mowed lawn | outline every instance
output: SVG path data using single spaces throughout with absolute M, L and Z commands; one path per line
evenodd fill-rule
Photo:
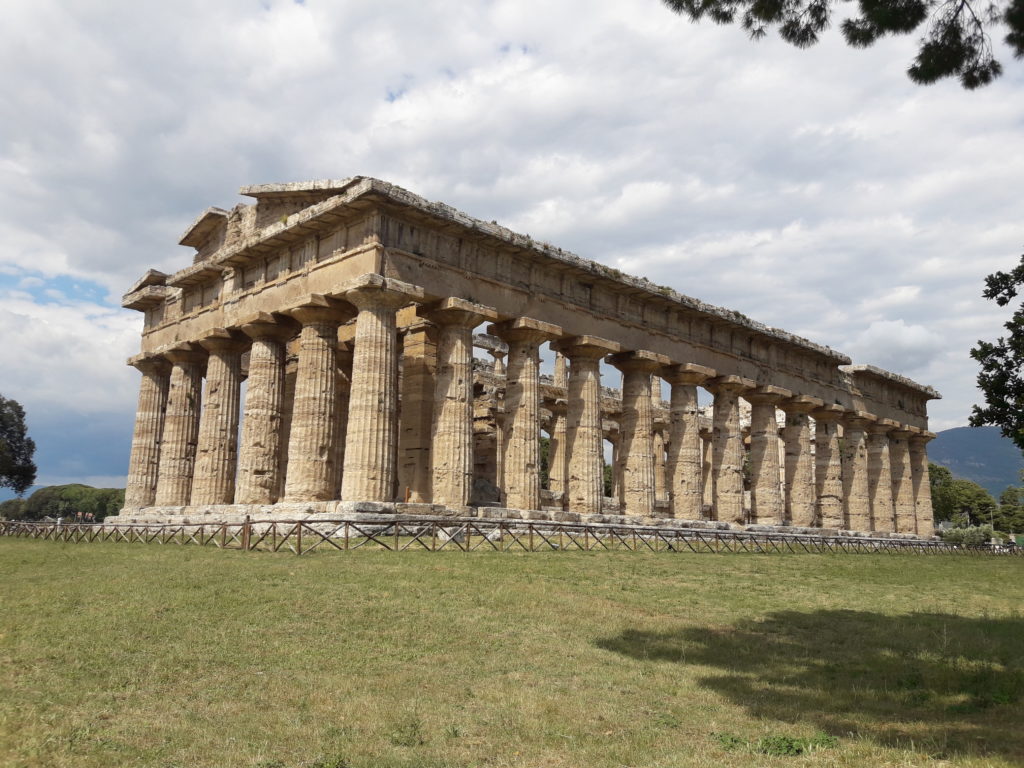
M 303 556 L 156 545 L 78 544 L 0 538 L 0 766 L 237 766 L 269 768 L 359 768 L 363 766 L 808 766 L 1021 765 L 1024 757 L 1024 559 L 957 556 L 690 555 L 663 553 L 319 553 Z

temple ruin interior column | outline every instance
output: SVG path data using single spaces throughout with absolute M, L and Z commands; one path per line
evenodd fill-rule
M 560 340 L 554 346 L 568 358 L 566 437 L 566 455 L 568 466 L 567 495 L 567 510 L 582 514 L 601 514 L 603 499 L 603 427 L 601 409 L 600 361 L 605 355 L 619 351 L 619 344 L 591 335 Z
M 470 503 L 473 486 L 473 329 L 483 321 L 498 319 L 495 310 L 458 298 L 449 298 L 424 313 L 427 318 L 438 326 L 437 364 L 435 382 L 433 429 L 431 433 L 432 479 L 431 502 L 451 508 L 462 508 Z
M 279 442 L 280 446 L 279 452 L 278 485 L 277 497 L 279 501 L 284 499 L 288 464 L 288 447 L 290 443 L 292 417 L 294 409 L 298 361 L 297 351 L 299 338 L 295 337 L 285 345 L 285 371 L 284 386 L 282 398 L 282 416 Z
M 890 463 L 891 464 L 895 527 L 896 533 L 916 533 L 916 511 L 912 472 L 908 441 L 913 433 L 902 426 L 889 432 Z
M 341 488 L 348 423 L 348 418 L 351 389 L 353 359 L 354 355 L 349 341 L 339 341 L 335 351 L 336 369 L 336 388 L 337 404 L 335 414 L 335 430 L 334 439 L 335 453 L 334 464 L 335 472 L 332 484 L 337 498 L 341 498 Z
M 782 525 L 784 518 L 784 499 L 780 482 L 778 427 L 775 408 L 793 395 L 790 391 L 772 386 L 764 386 L 744 396 L 751 404 L 751 443 L 750 456 L 751 478 L 751 522 L 764 525 Z
M 411 286 L 375 275 L 366 275 L 344 294 L 344 299 L 358 308 L 356 324 L 349 413 L 341 494 L 344 501 L 392 501 L 396 493 L 398 418 L 398 347 L 396 311 L 421 297 Z
M 652 436 L 652 449 L 654 465 L 655 497 L 656 502 L 667 501 L 666 472 L 666 446 L 664 424 L 655 421 Z
M 666 462 L 666 483 L 673 517 L 680 519 L 697 520 L 702 516 L 703 455 L 700 427 L 697 387 L 716 374 L 712 369 L 694 364 L 672 365 L 664 370 L 664 375 L 671 388 L 670 397 L 668 452 Z
M 888 433 L 897 425 L 895 421 L 880 418 L 876 423 L 868 425 L 868 489 L 871 511 L 871 531 L 890 532 L 895 530 L 893 498 L 891 476 L 892 478 Z
M 547 404 L 551 414 L 551 431 L 549 440 L 548 463 L 548 489 L 556 499 L 562 499 L 559 505 L 564 507 L 567 493 L 568 458 L 567 443 L 567 428 L 568 400 L 563 398 L 557 398 Z
M 926 447 L 928 442 L 935 438 L 935 434 L 927 431 L 915 431 L 909 440 L 909 455 L 914 492 L 916 525 L 916 531 L 919 536 L 930 537 L 934 535 L 934 521 L 928 469 L 928 460 Z
M 702 506 L 701 519 L 713 519 L 714 507 L 714 473 L 713 469 L 714 453 L 713 429 L 701 427 L 700 432 L 702 452 L 701 489 Z
M 334 304 L 321 300 L 291 309 L 287 313 L 302 325 L 299 337 L 298 363 L 288 449 L 288 465 L 285 489 L 285 500 L 293 502 L 327 500 L 335 498 L 335 453 L 337 394 L 337 363 L 335 355 L 338 342 L 338 326 L 351 315 L 342 305 Z
M 638 350 L 614 354 L 607 360 L 622 372 L 622 413 L 619 423 L 624 472 L 623 483 L 624 514 L 634 516 L 653 516 L 655 505 L 655 468 L 653 450 L 653 414 L 651 394 L 651 375 L 670 362 L 665 357 L 646 350 Z
M 191 344 L 165 352 L 165 356 L 172 365 L 160 455 L 159 472 L 155 505 L 160 506 L 184 506 L 189 503 L 194 471 L 202 395 L 202 379 L 205 367 L 206 353 Z
M 818 525 L 823 528 L 832 529 L 842 529 L 844 525 L 844 512 L 842 470 L 839 437 L 839 420 L 845 412 L 841 406 L 826 404 L 812 413 L 816 424 L 815 450 L 816 454 L 816 485 L 818 505 Z
M 125 508 L 139 508 L 151 506 L 155 503 L 159 469 L 159 455 L 172 368 L 164 358 L 155 357 L 133 359 L 130 363 L 142 373 L 132 441 L 125 495 Z
M 434 425 L 434 409 L 438 406 L 435 375 L 437 370 L 439 329 L 427 319 L 416 316 L 406 323 L 401 333 L 400 384 L 401 390 L 397 455 L 398 497 L 414 503 L 428 503 L 431 499 L 432 475 L 432 432 Z M 412 310 L 418 311 L 418 307 L 410 306 L 399 311 L 400 320 Z
M 542 343 L 560 337 L 561 327 L 529 318 L 517 318 L 490 326 L 488 332 L 506 341 L 509 346 L 504 404 L 505 412 L 503 463 L 503 497 L 505 507 L 526 510 L 538 510 L 541 504 L 539 437 L 540 431 L 539 347 Z
M 725 375 L 708 380 L 704 386 L 714 395 L 712 437 L 712 471 L 713 493 L 712 519 L 733 523 L 745 523 L 743 466 L 745 455 L 740 423 L 739 395 L 756 387 L 755 381 L 732 375 Z
M 842 469 L 843 473 L 843 494 L 845 506 L 845 526 L 848 530 L 869 531 L 871 523 L 871 511 L 868 475 L 868 452 L 866 428 L 876 420 L 872 415 L 861 411 L 856 411 L 845 414 L 842 419 L 843 435 Z
M 284 401 L 286 342 L 296 333 L 293 325 L 265 314 L 251 319 L 241 325 L 241 331 L 252 339 L 249 360 L 249 369 L 243 417 L 235 502 L 241 504 L 272 504 L 278 500 L 281 484 L 282 421 Z
M 195 471 L 190 500 L 191 505 L 230 504 L 234 501 L 237 464 L 237 449 L 241 376 L 241 357 L 243 345 L 235 334 L 222 329 L 198 342 L 208 353 L 205 391 L 198 435 Z
M 810 527 L 815 525 L 817 510 L 817 495 L 814 473 L 814 456 L 812 450 L 812 437 L 809 413 L 825 405 L 822 400 L 800 394 L 780 404 L 786 414 L 786 426 L 782 429 L 785 449 L 785 519 L 791 526 Z

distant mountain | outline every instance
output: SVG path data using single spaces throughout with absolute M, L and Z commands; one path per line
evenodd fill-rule
M 937 438 L 927 445 L 928 457 L 932 462 L 948 467 L 956 476 L 971 480 L 986 488 L 996 499 L 1008 485 L 1022 485 L 1019 474 L 1024 467 L 1024 456 L 1012 441 L 1002 436 L 998 427 L 961 427 L 937 432 Z

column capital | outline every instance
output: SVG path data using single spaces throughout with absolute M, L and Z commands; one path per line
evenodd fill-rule
M 908 440 L 915 435 L 914 428 L 907 425 L 900 424 L 889 432 L 891 438 L 895 439 Z
M 286 341 L 297 333 L 295 321 L 285 315 L 275 315 L 263 312 L 258 312 L 242 319 L 238 326 L 239 331 L 251 339 L 269 339 L 281 341 Z
M 935 433 L 919 428 L 914 428 L 918 430 L 910 438 L 911 445 L 917 447 L 924 447 L 929 442 L 937 437 Z
M 356 307 L 359 311 L 378 308 L 397 309 L 412 303 L 422 302 L 425 295 L 423 289 L 408 283 L 368 272 L 342 287 L 337 295 Z
M 818 398 L 805 395 L 796 395 L 787 400 L 782 402 L 780 406 L 786 413 L 793 414 L 802 414 L 806 415 L 811 413 L 815 410 L 824 406 L 824 401 Z
M 567 399 L 563 398 L 555 398 L 550 400 L 544 400 L 542 406 L 555 415 L 564 415 L 567 413 L 568 403 Z
M 155 375 L 165 375 L 169 373 L 171 367 L 167 359 L 161 355 L 154 355 L 148 356 L 140 354 L 129 358 L 127 361 L 127 365 L 134 367 L 144 374 Z
M 788 389 L 768 385 L 759 387 L 753 391 L 743 395 L 750 403 L 755 404 L 778 405 L 784 401 L 792 397 L 792 392 Z
M 652 374 L 659 371 L 666 365 L 671 362 L 668 357 L 648 350 L 642 350 L 625 351 L 608 356 L 607 362 L 623 372 L 632 371 L 638 371 Z
M 167 349 L 162 352 L 163 356 L 172 363 L 178 364 L 197 363 L 205 362 L 207 358 L 207 353 L 202 347 L 197 344 L 186 342 Z
M 868 426 L 868 431 L 870 434 L 881 435 L 886 435 L 900 426 L 899 423 L 893 420 L 884 418 L 878 418 L 876 422 Z
M 866 430 L 868 426 L 876 422 L 878 417 L 873 414 L 863 411 L 855 410 L 845 412 L 841 419 L 841 422 L 845 428 L 857 430 Z
M 825 404 L 812 411 L 810 415 L 817 421 L 828 423 L 837 422 L 842 419 L 846 411 L 842 406 L 831 404 Z
M 212 328 L 200 333 L 201 338 L 196 342 L 208 352 L 239 350 L 243 347 L 243 342 L 238 333 L 224 328 Z
M 279 310 L 279 314 L 290 317 L 303 326 L 318 323 L 334 323 L 339 324 L 352 318 L 355 314 L 344 303 L 336 301 L 321 294 L 310 294 Z
M 747 378 L 736 375 L 721 375 L 708 380 L 704 384 L 705 388 L 713 393 L 724 392 L 731 392 L 739 394 L 755 389 L 757 385 L 755 381 Z
M 576 359 L 599 359 L 609 354 L 621 352 L 621 345 L 613 341 L 592 335 L 581 335 L 579 336 L 562 338 L 552 342 L 551 346 L 555 350 L 562 353 L 571 360 Z
M 671 385 L 687 385 L 694 386 L 703 384 L 704 382 L 717 376 L 717 371 L 708 367 L 691 363 L 671 364 L 663 368 L 661 375 Z
M 467 327 L 472 329 L 484 321 L 494 321 L 498 319 L 498 312 L 493 308 L 479 304 L 457 297 L 449 297 L 433 304 L 419 307 L 416 311 L 420 317 L 438 325 L 442 325 Z
M 562 330 L 560 326 L 527 317 L 519 317 L 488 326 L 488 333 L 499 337 L 507 342 L 533 342 L 539 344 L 561 336 Z

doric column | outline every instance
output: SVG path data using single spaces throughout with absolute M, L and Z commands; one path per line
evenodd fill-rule
M 713 513 L 714 501 L 713 448 L 714 444 L 713 431 L 710 427 L 701 427 L 700 434 L 702 448 L 701 491 L 702 508 L 701 517 L 710 519 Z
M 793 396 L 790 391 L 772 386 L 763 386 L 745 396 L 751 404 L 751 502 L 752 522 L 765 525 L 781 525 L 785 518 L 784 498 L 780 481 L 779 440 L 776 407 Z
M 613 355 L 607 360 L 622 372 L 622 412 L 619 424 L 621 436 L 621 450 L 624 455 L 623 497 L 625 504 L 625 514 L 633 516 L 650 516 L 654 514 L 655 494 L 655 467 L 653 451 L 653 413 L 651 393 L 651 375 L 670 362 L 666 357 L 646 350 L 637 350 Z
M 562 494 L 562 506 L 565 505 L 567 490 L 568 457 L 567 450 L 567 425 L 568 403 L 565 398 L 557 398 L 546 405 L 551 413 L 551 427 L 549 440 L 548 463 L 548 489 L 555 494 Z
M 909 440 L 909 453 L 913 482 L 917 535 L 924 537 L 932 537 L 934 533 L 934 524 L 926 447 L 927 443 L 937 436 L 933 433 L 922 430 L 914 433 Z
M 504 406 L 505 410 L 502 490 L 505 506 L 514 509 L 535 510 L 541 507 L 539 438 L 540 427 L 539 348 L 542 343 L 561 335 L 561 327 L 530 318 L 519 318 L 488 327 L 490 332 L 509 343 Z
M 667 500 L 666 475 L 666 447 L 664 425 L 655 421 L 652 434 L 652 451 L 654 463 L 655 497 L 656 501 Z
M 825 405 L 812 413 L 816 423 L 815 447 L 816 451 L 816 487 L 818 503 L 818 526 L 830 529 L 840 529 L 844 527 L 844 515 L 842 469 L 838 428 L 838 422 L 845 410 L 839 405 Z
M 352 376 L 353 352 L 348 342 L 339 341 L 335 356 L 337 367 L 336 385 L 337 391 L 337 400 L 334 443 L 335 447 L 335 477 L 331 484 L 336 490 L 336 497 L 341 498 L 341 485 L 343 472 Z
M 871 517 L 868 475 L 868 451 L 866 435 L 866 428 L 876 420 L 873 415 L 860 411 L 853 411 L 844 415 L 842 419 L 844 433 L 843 438 L 842 472 L 843 478 L 843 493 L 845 508 L 845 528 L 854 531 L 871 531 Z
M 280 447 L 279 452 L 280 460 L 278 472 L 279 483 L 276 496 L 278 500 L 284 499 L 286 480 L 288 473 L 288 447 L 290 443 L 292 417 L 294 410 L 297 374 L 297 351 L 300 339 L 296 338 L 285 344 L 285 372 L 282 408 L 282 418 L 280 434 Z
M 344 501 L 392 501 L 396 491 L 396 467 L 398 424 L 398 345 L 395 310 L 419 298 L 412 286 L 375 275 L 369 275 L 359 279 L 355 285 L 344 293 L 344 298 L 358 308 L 356 323 L 350 402 L 341 495 Z
M 618 506 L 619 513 L 623 511 L 622 490 L 622 482 L 620 441 L 621 435 L 616 422 L 614 427 L 608 431 L 607 438 L 611 445 L 612 451 L 610 477 L 611 477 L 610 498 L 614 499 Z
M 912 473 L 908 441 L 913 432 L 902 425 L 889 433 L 889 441 L 895 524 L 895 531 L 899 533 L 916 533 L 916 514 Z
M 786 413 L 786 426 L 782 429 L 785 448 L 785 521 L 792 526 L 810 527 L 815 524 L 817 509 L 817 494 L 815 486 L 812 441 L 809 414 L 824 405 L 821 399 L 800 395 L 783 402 L 781 406 Z
M 169 351 L 164 356 L 172 363 L 172 367 L 160 454 L 159 473 L 155 506 L 184 506 L 189 503 L 194 470 L 202 394 L 202 378 L 205 366 L 206 353 L 191 344 L 184 347 Z
M 161 357 L 131 359 L 130 363 L 142 373 L 132 441 L 124 505 L 128 509 L 152 506 L 155 500 L 158 478 L 160 447 L 170 382 L 171 365 Z
M 438 327 L 433 426 L 431 433 L 432 503 L 458 509 L 469 504 L 472 494 L 474 465 L 473 456 L 473 370 L 472 339 L 473 329 L 483 321 L 497 319 L 497 314 L 493 309 L 458 298 L 449 298 L 423 314 Z
M 617 343 L 594 336 L 580 336 L 558 341 L 554 346 L 569 359 L 567 388 L 566 453 L 568 468 L 567 490 L 569 511 L 584 514 L 600 514 L 603 500 L 603 427 L 601 409 L 600 359 L 607 354 L 618 352 L 620 348 Z
M 556 349 L 555 353 L 553 383 L 553 387 L 566 389 L 568 385 L 568 381 L 567 360 L 566 355 Z
M 671 388 L 666 482 L 673 516 L 679 519 L 697 520 L 701 518 L 703 502 L 702 495 L 702 473 L 703 455 L 700 431 L 697 386 L 716 375 L 713 369 L 693 364 L 683 364 L 667 367 L 663 373 Z
M 241 379 L 241 354 L 244 348 L 236 336 L 225 330 L 219 329 L 198 343 L 208 352 L 206 384 L 198 437 L 195 473 L 191 491 L 191 505 L 230 504 L 234 502 L 235 477 L 237 469 L 237 446 L 239 419 L 239 403 Z
M 279 321 L 270 315 L 260 315 L 249 319 L 241 325 L 241 331 L 252 339 L 246 395 L 244 407 L 235 501 L 239 504 L 273 504 L 278 500 L 281 484 L 280 477 L 285 378 L 285 343 L 296 333 L 293 324 Z
M 736 375 L 718 376 L 706 382 L 706 388 L 714 394 L 712 438 L 712 471 L 713 493 L 712 520 L 742 523 L 744 519 L 744 489 L 743 466 L 745 453 L 740 425 L 739 394 L 754 389 L 756 382 Z
M 293 502 L 330 500 L 336 497 L 334 483 L 336 478 L 335 453 L 337 394 L 336 349 L 338 342 L 338 326 L 351 315 L 346 308 L 331 303 L 322 297 L 313 297 L 307 302 L 286 312 L 301 325 L 295 388 L 288 448 L 288 465 L 285 488 L 285 500 Z
M 398 498 L 415 503 L 428 503 L 432 497 L 432 437 L 436 392 L 436 378 L 439 330 L 434 324 L 419 316 L 409 319 L 410 309 L 419 312 L 418 306 L 401 309 L 397 316 L 399 325 L 405 325 L 399 334 L 401 344 L 400 363 L 400 400 L 397 457 Z
M 895 421 L 880 418 L 877 422 L 868 426 L 868 490 L 871 512 L 871 531 L 890 532 L 895 530 L 890 458 L 888 433 L 898 425 Z

